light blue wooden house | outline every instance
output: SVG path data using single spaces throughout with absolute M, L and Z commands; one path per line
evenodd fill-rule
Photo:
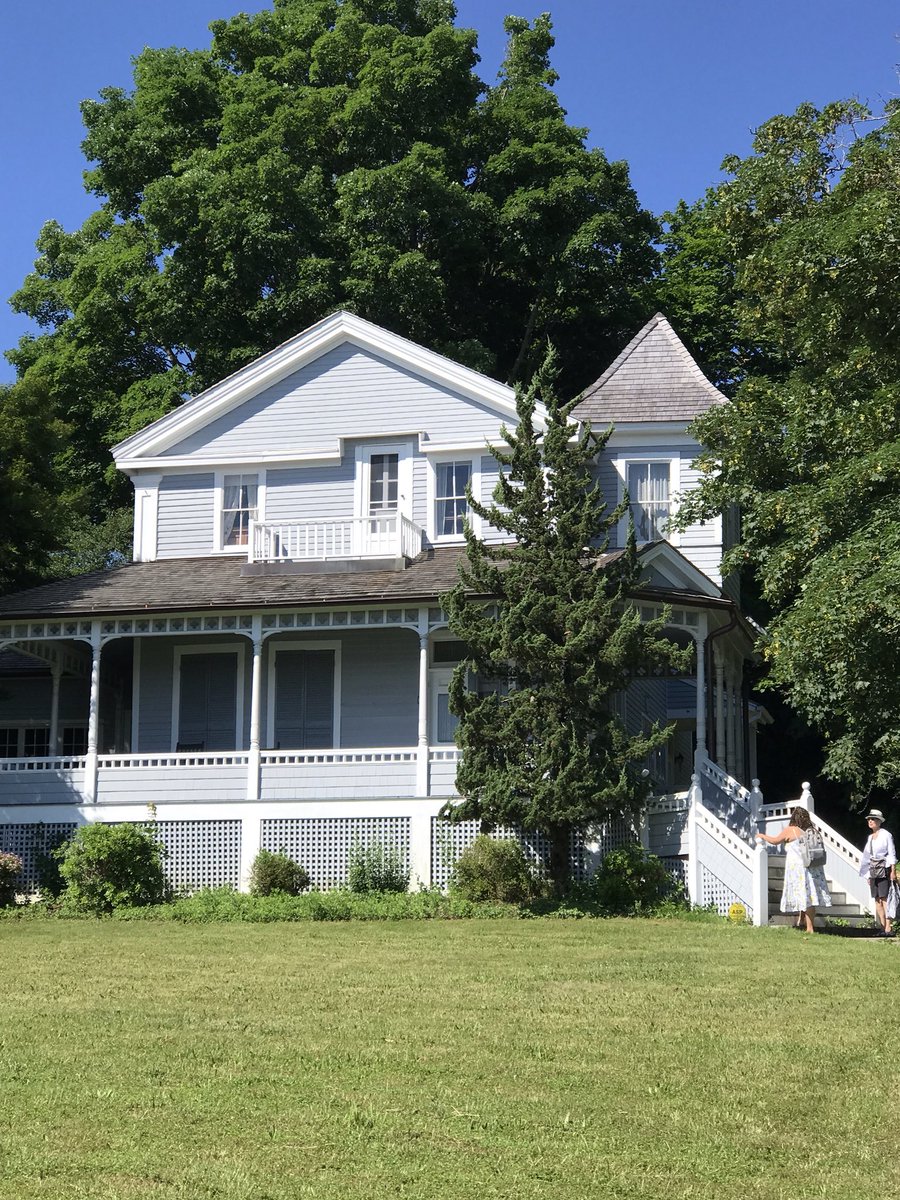
M 446 687 L 461 648 L 448 631 L 438 598 L 456 581 L 469 488 L 489 500 L 499 470 L 489 448 L 516 419 L 511 389 L 352 315 L 338 311 L 114 448 L 115 462 L 135 484 L 133 564 L 55 583 L 0 599 L 0 843 L 32 860 L 35 841 L 62 836 L 80 822 L 154 819 L 170 852 L 169 871 L 178 886 L 243 885 L 258 849 L 285 850 L 306 866 L 317 886 L 342 883 L 352 846 L 379 841 L 400 850 L 416 882 L 442 884 L 474 829 L 438 822 L 438 809 L 453 794 L 457 755 Z M 614 504 L 627 486 L 642 547 L 643 580 L 635 598 L 648 617 L 669 605 L 672 637 L 695 648 L 695 669 L 690 676 L 637 678 L 622 699 L 622 716 L 633 729 L 658 719 L 677 724 L 671 743 L 648 768 L 657 794 L 643 829 L 589 830 L 588 854 L 639 835 L 687 878 L 693 896 L 723 904 L 739 896 L 763 919 L 759 854 L 741 839 L 762 810 L 754 779 L 756 732 L 765 712 L 749 700 L 743 677 L 756 635 L 718 568 L 729 529 L 723 518 L 671 533 L 668 519 L 697 480 L 689 421 L 724 398 L 704 377 L 663 316 L 656 315 L 585 394 L 575 416 L 614 431 L 596 467 L 603 489 Z M 693 816 L 707 812 L 718 825 L 702 832 Z M 727 861 L 705 852 L 704 836 Z M 697 811 L 689 805 L 693 774 Z

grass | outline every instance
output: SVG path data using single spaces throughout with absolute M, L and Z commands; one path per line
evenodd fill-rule
M 0 1197 L 117 1200 L 136 1197 L 194 1200 L 530 1199 L 745 1198 L 854 1200 L 889 1194 L 896 1157 L 883 1077 L 898 946 L 723 925 L 624 920 L 192 925 L 48 920 L 0 923 L 7 977 L 0 1000 Z

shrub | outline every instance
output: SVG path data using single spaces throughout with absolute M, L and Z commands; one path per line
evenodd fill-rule
M 250 895 L 264 897 L 279 893 L 290 895 L 297 895 L 309 888 L 310 878 L 306 869 L 292 860 L 284 853 L 275 853 L 265 850 L 260 850 L 252 865 L 249 885 Z
M 128 823 L 115 825 L 98 823 L 80 827 L 71 840 L 54 852 L 60 861 L 60 873 L 66 885 L 62 897 L 64 906 L 77 911 L 98 915 L 110 912 L 119 907 L 157 904 L 167 899 L 169 891 L 162 864 L 166 851 L 147 827 Z
M 656 908 L 678 891 L 678 886 L 660 859 L 636 843 L 610 851 L 606 854 L 588 886 L 588 890 L 599 907 L 607 913 L 617 915 L 631 915 Z
M 356 843 L 351 852 L 347 884 L 350 892 L 362 894 L 377 892 L 407 892 L 409 883 L 409 871 L 403 867 L 399 851 L 383 846 L 380 842 L 364 847 Z
M 18 855 L 7 851 L 0 851 L 0 907 L 8 907 L 16 904 L 16 882 L 21 874 L 23 865 L 22 860 Z
M 37 876 L 41 900 L 54 899 L 61 895 L 65 887 L 65 882 L 60 873 L 60 861 L 55 851 L 66 842 L 65 834 L 58 832 L 52 833 L 41 822 L 35 828 L 32 839 L 32 853 Z
M 479 835 L 457 860 L 452 874 L 451 887 L 463 897 L 473 902 L 490 901 L 505 903 L 524 903 L 536 897 L 540 891 L 540 885 L 519 843 L 511 840 L 495 840 L 486 835 Z

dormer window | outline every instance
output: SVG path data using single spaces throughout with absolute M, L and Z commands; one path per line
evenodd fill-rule
M 223 486 L 222 530 L 222 547 L 232 547 L 247 546 L 249 539 L 249 521 L 258 519 L 258 501 L 259 479 L 257 474 L 224 475 Z
M 647 542 L 666 537 L 670 511 L 670 462 L 666 460 L 640 462 L 629 462 L 627 468 L 627 486 L 637 542 Z

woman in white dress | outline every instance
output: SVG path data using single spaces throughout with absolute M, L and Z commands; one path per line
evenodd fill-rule
M 789 825 L 777 835 L 757 834 L 758 839 L 773 845 L 785 844 L 785 859 L 784 886 L 780 906 L 781 912 L 798 913 L 797 925 L 808 933 L 815 932 L 813 923 L 816 908 L 832 906 L 823 867 L 808 868 L 805 864 L 801 851 L 801 841 L 806 831 L 814 826 L 807 808 L 798 805 L 792 808 Z

